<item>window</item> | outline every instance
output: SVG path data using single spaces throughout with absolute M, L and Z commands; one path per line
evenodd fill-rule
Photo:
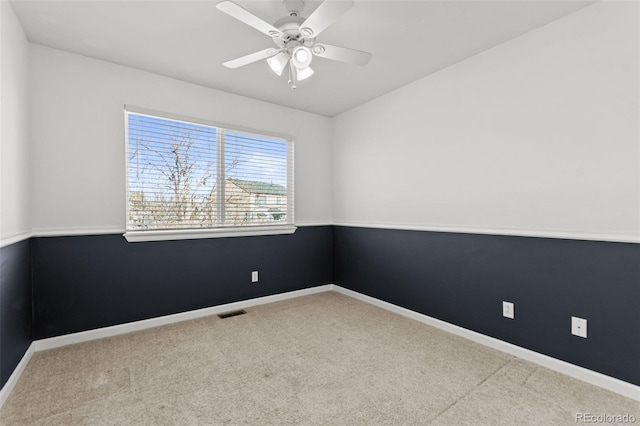
M 225 128 L 189 119 L 163 116 L 128 107 L 125 112 L 127 156 L 127 221 L 125 237 L 130 241 L 139 241 L 226 236 L 289 233 L 295 231 L 293 211 L 293 142 L 287 139 Z

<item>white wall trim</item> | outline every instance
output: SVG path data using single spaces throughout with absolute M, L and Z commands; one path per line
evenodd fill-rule
M 393 224 L 358 223 L 345 221 L 333 222 L 334 226 L 401 230 L 424 231 L 450 233 L 460 233 L 490 235 L 495 235 L 563 239 L 614 242 L 635 243 L 640 243 L 640 235 L 627 235 L 588 233 L 547 230 L 536 230 L 514 229 L 463 227 L 454 227 L 425 225 Z
M 12 244 L 19 241 L 33 237 L 48 237 L 71 236 L 103 235 L 108 234 L 122 234 L 126 232 L 125 228 L 120 226 L 111 226 L 107 227 L 67 228 L 36 228 L 29 232 L 5 238 L 0 241 L 0 247 Z M 318 221 L 298 222 L 290 226 L 297 227 L 326 226 L 331 226 L 334 224 L 329 220 L 325 221 Z
M 332 221 L 328 220 L 326 221 L 306 221 L 296 222 L 295 226 L 302 227 L 325 226 L 331 226 L 333 225 Z
M 116 226 L 111 226 L 109 227 L 81 228 L 35 228 L 32 232 L 33 237 L 50 237 L 73 236 L 102 235 L 109 234 L 121 234 L 125 231 L 124 227 Z
M 332 290 L 334 286 L 330 284 L 268 296 L 267 296 L 200 309 L 133 322 L 86 331 L 34 341 L 35 351 L 41 351 L 78 343 L 99 339 L 179 322 L 217 314 L 230 311 L 289 299 Z
M 334 285 L 332 290 L 406 317 L 440 329 L 456 335 L 542 366 L 566 375 L 635 400 L 640 400 L 640 387 L 624 381 L 563 361 L 481 334 L 416 312 L 339 286 Z
M 8 398 L 31 358 L 35 350 L 35 346 L 32 342 L 9 378 L 5 384 L 0 391 L 0 410 Z
M 435 226 L 362 223 L 343 221 L 334 222 L 330 221 L 310 221 L 308 222 L 296 222 L 295 227 L 330 226 L 336 226 L 366 228 L 400 230 L 452 233 L 461 233 L 487 235 L 496 235 L 577 240 L 634 243 L 640 243 L 640 236 L 605 234 L 593 234 L 574 232 L 569 232 L 534 230 L 521 230 L 509 229 Z M 95 228 L 42 228 L 0 239 L 0 248 L 34 237 L 78 236 L 87 235 L 122 234 L 126 231 L 123 227 L 99 227 Z
M 22 232 L 24 233 L 17 234 L 10 236 L 6 237 L 2 237 L 0 240 L 0 248 L 14 244 L 30 238 L 33 236 L 33 232 Z
M 238 237 L 255 236 L 274 235 L 293 234 L 298 228 L 292 225 L 272 226 L 255 226 L 209 229 L 191 229 L 169 230 L 128 231 L 122 235 L 129 242 L 140 242 L 193 239 L 214 238 Z

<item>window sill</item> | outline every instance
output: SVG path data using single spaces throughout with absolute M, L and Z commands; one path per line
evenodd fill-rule
M 177 240 L 194 239 L 215 238 L 238 237 L 257 236 L 291 234 L 295 232 L 297 227 L 293 225 L 285 225 L 281 226 L 270 226 L 254 227 L 232 228 L 206 229 L 170 230 L 127 231 L 123 235 L 128 242 L 139 242 L 160 241 Z

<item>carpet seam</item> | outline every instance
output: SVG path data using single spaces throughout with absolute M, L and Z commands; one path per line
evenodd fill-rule
M 536 366 L 527 377 L 523 382 L 523 387 L 530 391 L 536 391 L 529 385 L 529 381 L 534 374 L 539 371 L 544 370 L 540 366 Z M 540 397 L 545 400 L 549 403 L 555 405 L 559 410 L 563 412 L 569 417 L 575 417 L 576 413 L 572 413 L 568 411 L 562 406 L 558 404 L 553 400 L 548 400 L 544 394 Z
M 507 362 L 500 366 L 494 371 L 475 386 L 466 392 L 444 409 L 428 422 L 431 424 L 465 398 L 465 397 L 473 392 L 481 386 L 487 381 L 491 378 L 497 373 L 508 365 L 511 364 L 514 358 L 510 358 Z

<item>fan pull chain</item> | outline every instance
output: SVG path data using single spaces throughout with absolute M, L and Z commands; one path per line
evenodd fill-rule
M 295 75 L 294 71 L 293 70 L 293 65 L 290 61 L 289 64 L 289 75 L 288 84 L 290 85 L 291 89 L 297 89 L 297 86 L 294 81 Z

